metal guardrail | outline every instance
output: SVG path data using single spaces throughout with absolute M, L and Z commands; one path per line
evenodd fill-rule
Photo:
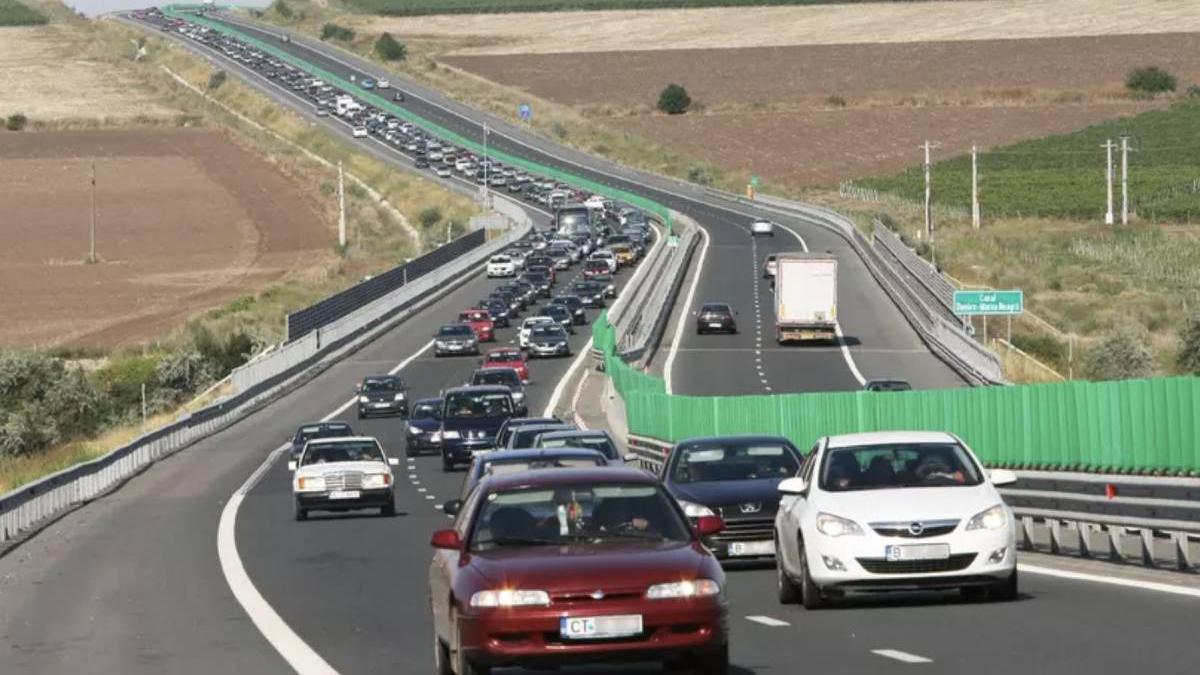
M 947 320 L 962 322 L 953 312 L 953 301 L 955 286 L 947 279 L 931 264 L 919 256 L 902 241 L 897 234 L 876 220 L 873 224 L 872 235 L 876 246 L 890 255 L 895 264 L 900 266 L 920 288 L 925 290 L 931 308 L 940 312 Z
M 671 247 L 660 234 L 655 243 L 655 249 L 643 263 L 651 268 L 621 307 L 615 318 L 610 312 L 609 319 L 617 333 L 617 351 L 625 360 L 638 360 L 653 352 L 654 343 L 662 336 L 662 329 L 669 318 L 669 311 L 686 270 L 686 265 L 699 238 L 698 227 L 691 219 L 673 212 L 674 231 L 678 238 L 676 245 Z

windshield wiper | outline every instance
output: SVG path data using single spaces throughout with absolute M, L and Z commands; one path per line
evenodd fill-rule
M 475 546 L 485 546 L 489 545 L 500 546 L 531 546 L 554 545 L 563 543 L 555 539 L 516 537 L 499 537 L 475 542 Z
M 614 532 L 606 532 L 598 533 L 592 536 L 592 540 L 615 539 L 625 539 L 648 540 L 665 541 L 670 540 L 665 536 L 656 532 L 624 531 L 616 531 Z

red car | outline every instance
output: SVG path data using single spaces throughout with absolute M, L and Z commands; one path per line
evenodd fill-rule
M 523 382 L 529 382 L 529 372 L 525 353 L 517 347 L 502 347 L 489 350 L 486 354 L 480 366 L 484 368 L 497 367 L 503 367 L 515 369 Z
M 481 309 L 471 309 L 460 313 L 458 322 L 470 325 L 476 336 L 476 339 L 480 342 L 492 342 L 496 340 L 494 332 L 494 323 L 488 311 Z
M 724 571 L 699 538 L 721 531 L 724 523 L 716 516 L 699 517 L 694 530 L 683 512 L 654 476 L 638 469 L 608 467 L 543 469 L 488 476 L 464 502 L 450 501 L 443 508 L 457 517 L 454 528 L 434 532 L 431 543 L 436 550 L 429 574 L 435 634 L 435 658 L 441 674 L 484 675 L 496 667 L 540 667 L 596 662 L 657 660 L 706 675 L 724 675 L 729 669 L 727 602 Z
M 608 264 L 605 260 L 597 259 L 590 259 L 584 262 L 583 275 L 586 278 L 591 278 L 596 276 L 609 274 L 611 270 Z

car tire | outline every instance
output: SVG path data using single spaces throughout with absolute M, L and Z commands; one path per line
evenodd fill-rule
M 1008 577 L 990 588 L 988 595 L 991 600 L 999 602 L 1008 602 L 1016 600 L 1019 594 L 1018 573 L 1015 568 Z
M 295 500 L 294 505 L 294 519 L 297 521 L 305 521 L 308 519 L 308 515 L 307 510 L 300 505 L 299 500 Z
M 455 675 L 452 667 L 449 646 L 435 634 L 434 639 L 435 670 L 438 675 Z
M 795 604 L 799 601 L 800 590 L 792 579 L 787 574 L 782 557 L 780 553 L 781 549 L 777 542 L 776 547 L 777 551 L 776 560 L 777 584 L 777 593 L 778 601 L 784 605 Z
M 693 662 L 695 675 L 727 675 L 729 671 L 729 648 L 727 644 L 719 648 L 710 652 L 705 653 L 696 657 Z
M 390 502 L 380 507 L 380 517 L 394 517 L 396 513 L 395 505 L 394 501 L 388 501 Z
M 442 463 L 443 472 L 449 473 L 454 471 L 454 463 L 443 456 Z
M 826 601 L 822 594 L 820 589 L 812 580 L 808 565 L 807 558 L 803 541 L 799 541 L 798 554 L 800 563 L 801 577 L 798 585 L 800 589 L 800 601 L 803 607 L 807 610 L 821 609 L 826 605 Z

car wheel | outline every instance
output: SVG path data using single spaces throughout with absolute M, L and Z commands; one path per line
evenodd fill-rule
M 454 463 L 447 458 L 443 457 L 442 463 L 443 471 L 447 473 L 452 472 L 454 468 Z
M 308 513 L 300 504 L 299 500 L 294 501 L 294 517 L 296 521 L 306 521 L 308 517 Z
M 451 663 L 449 648 L 447 644 L 438 637 L 435 632 L 434 639 L 434 644 L 435 668 L 437 675 L 454 675 Z
M 994 585 L 989 591 L 989 598 L 994 601 L 1006 602 L 1016 600 L 1019 594 L 1018 573 L 1015 568 L 1006 579 Z
M 820 589 L 813 581 L 810 574 L 804 545 L 802 540 L 799 544 L 799 555 L 801 578 L 799 583 L 801 603 L 806 610 L 815 610 L 824 607 L 826 603 Z
M 698 656 L 694 659 L 695 673 L 698 675 L 726 675 L 729 671 L 729 648 L 727 644 L 718 649 Z
M 781 549 L 778 543 L 776 545 L 777 552 L 776 559 L 777 583 L 777 591 L 778 601 L 783 605 L 794 604 L 799 600 L 799 590 L 796 584 L 787 574 L 782 557 L 780 553 Z
M 385 517 L 395 517 L 396 511 L 394 501 L 389 501 L 388 503 L 380 507 L 380 516 Z

